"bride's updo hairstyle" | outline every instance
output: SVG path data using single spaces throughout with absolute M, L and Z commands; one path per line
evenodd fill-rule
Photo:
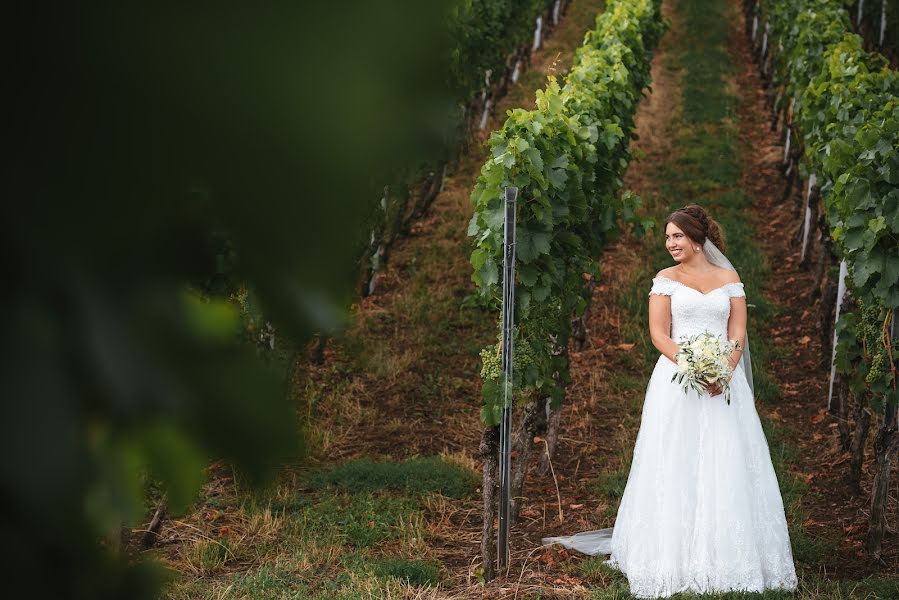
M 665 221 L 665 227 L 669 223 L 673 223 L 683 231 L 688 238 L 700 245 L 704 244 L 707 237 L 722 253 L 726 253 L 724 235 L 718 223 L 707 214 L 703 208 L 695 204 L 691 204 L 672 212 Z

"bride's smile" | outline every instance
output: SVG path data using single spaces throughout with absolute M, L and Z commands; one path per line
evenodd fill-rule
M 666 228 L 666 247 L 669 252 L 676 262 L 681 262 L 689 257 L 692 243 L 682 230 L 672 223 L 669 223 Z

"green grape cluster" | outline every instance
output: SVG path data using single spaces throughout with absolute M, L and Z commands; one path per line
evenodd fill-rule
M 865 303 L 859 300 L 859 311 L 860 317 L 857 330 L 858 338 L 865 341 L 866 345 L 870 348 L 875 347 L 881 344 L 881 330 L 883 317 L 881 307 L 874 303 Z
M 498 343 L 485 348 L 480 351 L 480 356 L 482 360 L 482 365 L 480 373 L 482 380 L 487 381 L 498 381 L 502 374 L 502 370 L 501 357 Z M 532 349 L 529 343 L 521 341 L 515 344 L 513 351 L 512 363 L 513 369 L 513 376 L 517 379 L 522 375 L 529 366 L 533 365 L 535 361 Z
M 528 367 L 534 364 L 534 356 L 530 344 L 525 342 L 521 342 L 516 344 L 513 350 L 513 374 L 517 374 L 516 376 L 523 374 Z
M 497 352 L 497 345 L 493 345 L 485 348 L 480 351 L 480 356 L 482 360 L 482 365 L 480 373 L 482 380 L 487 381 L 494 381 L 499 380 L 502 372 L 501 365 L 501 358 Z
M 886 357 L 885 349 L 881 349 L 880 351 L 873 355 L 869 372 L 866 377 L 866 382 L 870 385 L 872 384 L 885 373 Z
M 873 386 L 891 370 L 888 349 L 883 340 L 883 332 L 885 312 L 883 307 L 879 302 L 870 300 L 866 301 L 859 299 L 858 318 L 856 329 L 856 335 L 859 342 L 863 342 L 870 358 L 868 369 L 865 379 L 866 385 Z

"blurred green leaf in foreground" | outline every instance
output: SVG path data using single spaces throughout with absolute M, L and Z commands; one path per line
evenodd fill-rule
M 185 508 L 197 494 L 208 460 L 225 459 L 259 482 L 279 464 L 302 454 L 296 417 L 287 399 L 284 374 L 268 365 L 240 337 L 232 305 L 221 291 L 236 282 L 249 287 L 277 329 L 300 344 L 314 332 L 340 327 L 355 276 L 355 258 L 366 237 L 366 224 L 390 171 L 437 151 L 443 140 L 448 105 L 443 3 L 386 1 L 322 3 L 65 3 L 53 6 L 27 3 L 9 10 L 5 40 L 12 67 L 6 79 L 8 158 L 1 260 L 5 281 L 3 296 L 2 416 L 0 420 L 1 564 L 37 598 L 150 598 L 158 591 L 156 569 L 104 548 L 122 525 L 136 525 L 146 517 L 143 499 L 146 476 L 161 482 L 173 509 Z

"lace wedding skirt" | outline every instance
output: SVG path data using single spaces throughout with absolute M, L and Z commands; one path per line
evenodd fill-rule
M 726 403 L 723 395 L 713 397 L 690 390 L 686 393 L 671 379 L 677 366 L 666 357 L 660 356 L 648 385 L 630 471 L 613 528 L 557 538 L 544 538 L 544 543 L 556 542 L 589 554 L 612 554 L 605 563 L 627 575 L 632 595 L 642 598 L 665 597 L 681 592 L 762 591 L 768 589 L 795 590 L 797 581 L 783 504 L 768 446 L 744 372 L 738 365 L 731 382 L 731 405 Z

